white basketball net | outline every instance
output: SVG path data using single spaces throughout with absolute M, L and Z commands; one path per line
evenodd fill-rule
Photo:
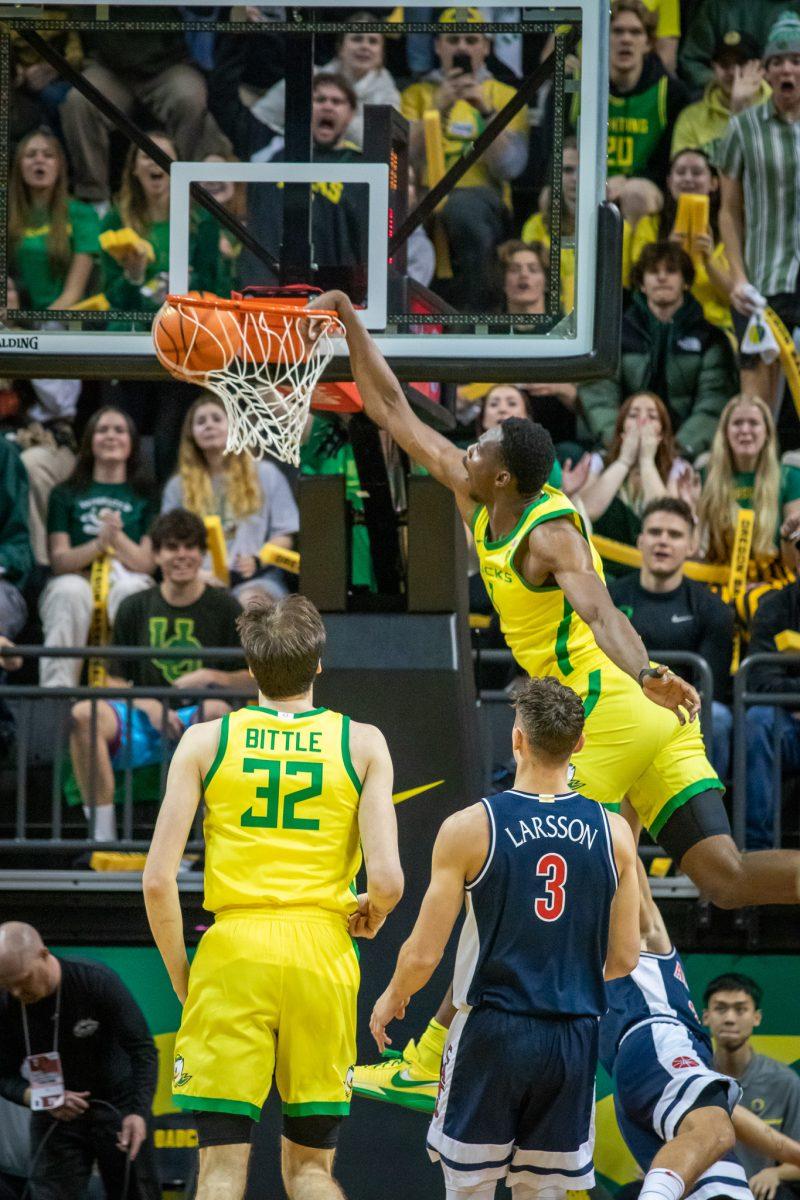
M 188 359 L 196 336 L 201 330 L 205 339 L 211 337 L 220 349 L 220 358 L 231 358 L 226 367 L 208 372 L 192 370 L 165 357 L 156 343 L 156 353 L 167 370 L 179 379 L 201 385 L 221 397 L 228 417 L 227 452 L 240 453 L 246 450 L 258 459 L 267 453 L 284 462 L 299 466 L 300 444 L 309 414 L 312 396 L 321 375 L 334 354 L 334 338 L 346 336 L 344 327 L 338 319 L 327 314 L 301 310 L 290 315 L 270 315 L 271 328 L 263 311 L 239 310 L 243 344 L 234 348 L 227 337 L 223 341 L 197 318 L 190 299 L 179 308 L 185 320 L 197 327 L 185 354 Z M 298 321 L 307 326 L 306 353 L 298 357 Z

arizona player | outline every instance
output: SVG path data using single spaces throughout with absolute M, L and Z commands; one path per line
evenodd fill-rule
M 410 996 L 425 985 L 440 959 L 466 897 L 466 915 L 455 967 L 454 998 L 457 1008 L 443 1060 L 437 1105 L 427 1137 L 430 1156 L 442 1162 L 448 1200 L 491 1200 L 498 1178 L 513 1186 L 515 1200 L 562 1197 L 567 1190 L 593 1186 L 594 1079 L 597 1061 L 598 1018 L 606 1007 L 604 980 L 627 974 L 639 959 L 638 893 L 633 836 L 624 819 L 572 790 L 568 782 L 570 756 L 583 742 L 584 711 L 580 698 L 553 678 L 526 680 L 517 693 L 513 745 L 517 768 L 514 787 L 457 813 L 445 820 L 434 846 L 431 881 L 412 933 L 400 951 L 394 976 L 373 1010 L 370 1026 L 379 1048 L 384 1050 L 388 1022 L 404 1015 Z
M 200 1148 L 199 1200 L 238 1200 L 244 1193 L 252 1132 L 274 1077 L 283 1103 L 282 1173 L 290 1197 L 344 1198 L 331 1173 L 339 1125 L 348 1111 L 355 1054 L 356 998 L 360 974 L 351 935 L 373 937 L 403 893 L 392 792 L 392 763 L 380 731 L 313 703 L 312 691 L 326 637 L 321 618 L 311 602 L 297 594 L 272 605 L 255 598 L 236 621 L 249 666 L 259 686 L 259 704 L 189 729 L 175 752 L 142 883 L 151 929 L 184 1012 L 177 1037 L 173 1097 L 176 1106 L 195 1112 Z M 215 922 L 202 938 L 190 971 L 185 948 L 176 874 L 201 797 L 205 806 L 205 907 L 215 913 Z M 367 892 L 358 897 L 351 886 L 361 863 L 362 845 L 367 873 Z
M 614 980 L 607 985 L 608 1010 L 600 1021 L 600 1060 L 613 1079 L 615 1108 L 619 1127 L 627 1146 L 646 1175 L 639 1200 L 678 1200 L 686 1192 L 696 1200 L 713 1200 L 721 1195 L 736 1200 L 753 1200 L 744 1170 L 732 1150 L 737 1137 L 771 1159 L 800 1163 L 800 1146 L 737 1105 L 742 1092 L 738 1082 L 713 1070 L 712 1046 L 692 1001 L 681 959 L 671 940 L 650 891 L 646 876 L 639 862 L 641 957 L 631 976 Z

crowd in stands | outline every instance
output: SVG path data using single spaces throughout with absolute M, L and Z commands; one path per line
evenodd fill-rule
M 792 333 L 800 322 L 800 15 L 775 0 L 612 0 L 607 190 L 624 217 L 622 353 L 615 377 L 589 382 L 464 383 L 456 396 L 457 438 L 465 443 L 510 416 L 527 415 L 549 428 L 558 453 L 550 484 L 566 491 L 599 537 L 616 597 L 654 648 L 700 651 L 714 676 L 714 763 L 724 777 L 730 772 L 731 655 L 775 648 L 775 633 L 800 629 L 794 543 L 780 534 L 800 511 L 800 424 L 779 361 L 752 342 L 764 298 Z M 235 612 L 255 591 L 276 598 L 295 585 L 292 576 L 261 559 L 262 546 L 295 549 L 299 526 L 292 473 L 245 455 L 224 455 L 228 418 L 217 397 L 169 380 L 144 384 L 122 378 L 83 390 L 76 380 L 0 381 L 0 636 L 12 640 L 38 616 L 44 646 L 86 645 L 93 613 L 92 563 L 110 556 L 107 604 L 115 644 L 121 628 L 137 644 L 180 640 L 192 620 L 196 645 L 227 645 Z M 122 141 L 107 118 L 14 32 L 6 327 L 14 327 L 13 311 L 108 307 L 112 330 L 146 329 L 167 292 L 171 184 L 163 162 Z M 555 287 L 562 317 L 574 312 L 579 153 L 577 92 L 567 99 L 568 134 L 562 146 L 559 279 L 550 278 L 552 148 L 542 115 L 554 101 L 547 83 L 530 108 L 522 108 L 408 244 L 409 273 L 463 313 L 508 314 L 500 334 L 526 330 L 523 318 L 547 315 Z M 312 159 L 323 164 L 360 161 L 368 106 L 392 104 L 410 121 L 411 204 L 429 188 L 431 130 L 438 136 L 445 170 L 459 160 L 552 43 L 545 35 L 485 35 L 480 28 L 490 9 L 432 9 L 441 31 L 384 37 L 357 27 L 380 13 L 350 11 L 356 29 L 338 37 L 318 36 L 311 114 Z M 104 95 L 143 126 L 165 159 L 280 162 L 285 156 L 287 40 L 264 29 L 282 10 L 256 7 L 222 11 L 260 26 L 258 38 L 237 33 L 115 32 L 115 7 L 103 32 L 47 31 L 44 36 Z M 345 419 L 318 412 L 305 432 L 301 474 L 344 474 L 352 513 L 351 586 L 366 593 L 376 590 L 359 477 Z M 343 268 L 359 300 L 367 226 L 363 195 L 349 187 L 320 189 L 311 212 L 319 282 L 341 282 Z M 763 705 L 748 715 L 748 845 L 768 845 L 775 804 L 770 773 L 778 727 L 787 769 L 800 771 L 799 725 L 787 711 Z M 192 207 L 188 224 L 191 287 L 225 295 L 240 282 L 273 282 L 269 269 L 203 209 Z M 220 181 L 207 186 L 220 203 L 265 241 L 281 240 L 280 191 Z M 755 514 L 745 603 L 732 604 L 724 584 L 742 508 Z M 113 765 L 126 760 L 119 714 L 109 702 L 92 735 L 101 739 L 104 807 Z M 42 684 L 74 686 L 82 664 L 68 658 L 42 660 Z M 795 667 L 775 665 L 752 676 L 756 690 L 797 688 Z M 79 788 L 85 771 L 86 709 L 75 709 L 73 756 Z M 224 571 L 206 545 L 206 523 L 217 518 L 222 529 Z M 489 611 L 473 561 L 471 605 Z M 206 671 L 189 670 L 191 686 L 214 686 Z M 219 614 L 211 622 L 193 612 L 197 604 Z M 566 65 L 578 77 L 579 56 Z

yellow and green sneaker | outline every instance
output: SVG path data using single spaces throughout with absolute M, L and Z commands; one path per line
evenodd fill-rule
M 353 1092 L 361 1096 L 427 1113 L 433 1113 L 437 1097 L 439 1081 L 438 1075 L 434 1077 L 420 1064 L 417 1045 L 411 1039 L 402 1052 L 385 1050 L 382 1061 L 374 1064 L 356 1066 L 353 1081 Z

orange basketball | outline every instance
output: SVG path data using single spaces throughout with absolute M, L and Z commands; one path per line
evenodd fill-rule
M 153 339 L 159 359 L 166 368 L 179 376 L 184 372 L 194 374 L 207 373 L 224 369 L 241 349 L 242 339 L 241 327 L 236 313 L 230 310 L 210 308 L 181 304 L 180 307 L 165 303 L 157 315 L 153 328 Z M 187 295 L 200 298 L 217 299 L 211 292 L 191 292 Z

